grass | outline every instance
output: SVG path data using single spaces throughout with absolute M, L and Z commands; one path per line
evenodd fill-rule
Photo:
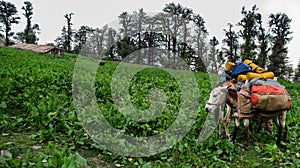
M 287 115 L 287 123 L 289 127 L 287 151 L 283 152 L 275 146 L 276 128 L 271 135 L 264 132 L 258 133 L 251 131 L 249 137 L 249 150 L 244 152 L 240 145 L 235 145 L 224 138 L 219 138 L 216 131 L 203 142 L 199 142 L 199 134 L 208 114 L 204 110 L 205 103 L 208 98 L 211 86 L 216 76 L 209 76 L 203 73 L 194 73 L 198 87 L 200 105 L 197 109 L 197 117 L 189 132 L 183 138 L 171 148 L 149 157 L 138 157 L 122 156 L 108 150 L 103 146 L 93 141 L 78 119 L 78 113 L 75 109 L 72 92 L 72 79 L 77 55 L 67 54 L 63 57 L 58 57 L 51 55 L 39 55 L 33 52 L 23 51 L 2 47 L 0 51 L 0 115 L 0 152 L 8 151 L 11 156 L 0 156 L 0 167 L 66 167 L 70 166 L 95 167 L 231 167 L 281 167 L 299 165 L 300 159 L 300 130 L 299 123 L 300 117 L 298 104 L 300 104 L 299 93 L 300 84 L 280 81 L 285 86 L 292 96 L 292 108 Z M 166 95 L 166 108 L 155 120 L 148 122 L 139 122 L 129 119 L 120 112 L 114 103 L 111 91 L 113 76 L 118 64 L 114 62 L 107 61 L 105 66 L 98 66 L 95 83 L 96 97 L 97 104 L 105 118 L 112 126 L 127 135 L 138 136 L 146 136 L 160 134 L 174 122 L 178 116 L 174 112 L 179 110 L 182 99 L 178 83 L 166 71 L 161 69 L 147 68 L 135 75 L 129 83 L 129 101 L 135 106 L 145 110 L 151 106 L 149 94 L 153 88 L 160 88 Z M 242 130 L 237 137 L 238 143 L 242 143 Z M 115 84 L 122 86 L 122 81 Z M 133 65 L 129 67 L 140 68 Z

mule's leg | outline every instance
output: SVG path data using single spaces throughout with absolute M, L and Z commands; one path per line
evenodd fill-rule
M 233 133 L 232 140 L 233 142 L 237 139 L 236 138 L 239 128 L 240 122 L 237 118 L 235 121 L 235 127 Z
M 281 140 L 282 128 L 281 122 L 279 121 L 280 115 L 276 118 L 276 123 L 278 130 L 276 143 L 279 148 L 281 144 L 281 142 L 280 144 Z
M 244 119 L 244 147 L 247 151 L 248 143 L 248 137 L 249 123 L 249 119 L 247 118 L 248 119 Z
M 220 106 L 218 119 L 219 129 L 219 137 L 223 136 L 222 135 L 222 126 L 223 122 L 222 119 L 223 121 L 224 112 L 225 108 L 224 110 L 224 106 Z
M 284 127 L 283 140 L 285 144 L 282 146 L 282 150 L 285 151 L 286 149 L 286 145 L 285 145 L 287 142 L 287 135 L 288 129 L 286 124 Z
M 287 130 L 287 125 L 285 125 L 281 128 L 283 128 L 283 140 L 284 144 L 281 145 L 280 143 L 281 147 L 281 148 L 284 152 L 286 149 L 287 138 L 287 134 L 288 128 Z
M 267 122 L 267 128 L 270 133 L 274 132 L 273 131 L 273 119 L 269 119 Z
M 260 130 L 263 129 L 269 132 L 270 133 L 272 133 L 273 130 L 272 121 L 274 119 L 270 118 L 272 119 L 264 118 L 260 118 L 260 125 L 259 126 Z
M 283 139 L 284 143 L 286 143 L 287 141 L 287 133 L 288 129 L 287 131 L 286 118 L 286 112 L 288 111 L 284 111 L 282 114 L 282 115 L 279 116 L 279 119 L 281 127 L 283 130 Z M 286 145 L 284 144 L 284 145 L 281 146 L 284 151 L 286 150 Z
M 261 133 L 260 132 L 262 129 L 264 123 L 260 120 L 262 119 L 260 119 L 256 122 L 258 122 L 257 133 Z
M 255 116 L 258 124 L 257 129 L 257 133 L 261 133 L 260 132 L 263 126 L 263 124 L 261 116 L 257 115 L 258 116 Z
M 230 119 L 232 115 L 232 108 L 231 110 L 230 106 L 227 105 L 227 111 L 223 121 L 224 123 L 225 130 L 226 136 L 229 140 L 231 139 L 230 136 L 229 128 L 228 127 L 230 120 Z

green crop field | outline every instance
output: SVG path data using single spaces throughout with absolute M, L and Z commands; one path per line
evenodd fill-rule
M 288 136 L 287 150 L 283 152 L 277 147 L 275 142 L 277 131 L 275 123 L 273 133 L 269 133 L 263 130 L 259 134 L 254 130 L 250 130 L 248 151 L 244 151 L 241 145 L 244 137 L 241 130 L 238 135 L 237 144 L 233 144 L 224 137 L 219 138 L 216 129 L 205 141 L 201 141 L 199 135 L 208 115 L 205 111 L 204 107 L 211 90 L 211 83 L 209 75 L 204 73 L 194 73 L 199 97 L 195 120 L 190 129 L 184 137 L 172 147 L 154 155 L 141 157 L 126 156 L 113 152 L 97 142 L 82 125 L 90 120 L 76 110 L 72 88 L 73 77 L 77 55 L 67 54 L 63 57 L 59 57 L 51 55 L 39 55 L 32 52 L 16 50 L 4 47 L 0 47 L 0 148 L 1 152 L 0 159 L 0 167 L 141 167 L 145 168 L 154 167 L 294 167 L 300 166 L 300 83 L 292 83 L 284 81 L 279 81 L 284 85 L 291 95 L 292 101 L 292 108 L 287 114 Z M 95 80 L 94 87 L 97 105 L 105 119 L 112 127 L 127 135 L 134 137 L 144 137 L 160 134 L 175 122 L 182 103 L 184 102 L 179 85 L 174 77 L 165 69 L 159 69 L 147 67 L 137 73 L 130 81 L 128 90 L 130 102 L 141 110 L 148 109 L 151 105 L 151 91 L 156 88 L 164 92 L 165 109 L 152 121 L 140 122 L 129 119 L 119 111 L 113 100 L 112 85 L 122 87 L 123 83 L 119 81 L 115 82 L 112 77 L 118 65 L 116 62 L 106 61 L 106 65 L 98 67 Z M 127 68 L 140 68 L 136 65 L 132 65 Z M 89 75 L 79 77 L 84 81 Z M 150 147 L 147 152 L 154 153 Z M 131 110 L 127 108 L 129 115 Z M 126 147 L 126 143 L 120 144 Z M 190 82 L 187 77 L 185 81 Z M 233 122 L 230 127 L 232 131 Z

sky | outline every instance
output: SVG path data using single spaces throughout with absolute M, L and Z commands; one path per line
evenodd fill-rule
M 206 23 L 205 25 L 209 32 L 210 37 L 216 36 L 220 42 L 224 37 L 224 29 L 227 28 L 228 23 L 235 25 L 242 19 L 241 10 L 244 5 L 248 11 L 255 3 L 263 17 L 264 24 L 267 24 L 269 15 L 277 13 L 285 13 L 292 19 L 291 28 L 293 39 L 288 45 L 289 51 L 288 55 L 290 62 L 294 68 L 296 67 L 300 58 L 300 0 L 104 0 L 32 0 L 27 0 L 33 3 L 33 17 L 32 22 L 39 24 L 41 31 L 39 35 L 39 44 L 53 43 L 56 38 L 61 34 L 61 28 L 65 25 L 66 21 L 64 17 L 65 14 L 73 12 L 74 14 L 72 18 L 73 28 L 77 30 L 80 26 L 85 25 L 95 28 L 100 28 L 106 24 L 111 25 L 113 21 L 116 23 L 119 15 L 125 11 L 131 13 L 141 8 L 143 8 L 145 12 L 161 12 L 165 5 L 165 4 L 173 2 L 178 3 L 185 7 L 192 8 L 194 12 L 201 15 L 204 19 Z M 19 12 L 19 16 L 21 16 L 20 24 L 13 27 L 13 31 L 17 32 L 22 30 L 25 28 L 26 20 L 22 14 L 24 10 L 21 10 L 24 1 L 20 0 L 4 0 L 15 4 Z

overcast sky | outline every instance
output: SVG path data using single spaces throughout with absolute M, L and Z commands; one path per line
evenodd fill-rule
M 32 21 L 40 25 L 41 31 L 39 43 L 43 44 L 52 42 L 60 35 L 62 27 L 65 25 L 65 20 L 64 15 L 73 11 L 74 15 L 72 19 L 73 24 L 73 28 L 77 29 L 82 25 L 90 26 L 94 28 L 103 26 L 117 20 L 121 12 L 126 11 L 131 13 L 133 11 L 142 8 L 147 12 L 161 12 L 165 5 L 166 4 L 172 2 L 179 3 L 183 6 L 192 8 L 194 12 L 199 14 L 205 19 L 207 28 L 211 37 L 215 35 L 220 42 L 223 39 L 224 35 L 223 29 L 227 28 L 227 23 L 235 24 L 240 21 L 242 17 L 241 12 L 242 6 L 245 6 L 248 11 L 255 4 L 259 7 L 259 12 L 263 15 L 264 23 L 267 24 L 268 16 L 272 13 L 285 13 L 292 19 L 291 28 L 293 39 L 289 45 L 289 53 L 290 61 L 296 66 L 300 57 L 300 0 L 175 0 L 171 1 L 163 0 L 84 0 L 28 0 L 32 2 L 34 15 Z M 21 9 L 24 1 L 20 0 L 4 0 L 11 2 L 16 5 L 20 16 L 23 11 Z M 21 23 L 17 26 L 13 27 L 13 31 L 19 31 L 24 29 L 25 25 L 25 19 L 22 15 Z

